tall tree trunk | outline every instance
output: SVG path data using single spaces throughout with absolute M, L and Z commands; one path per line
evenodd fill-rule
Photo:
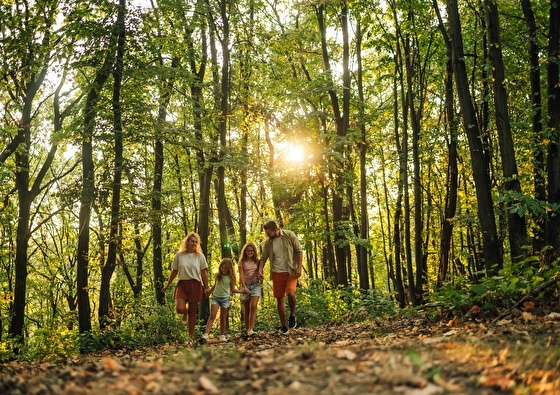
M 118 250 L 121 243 L 120 230 L 120 216 L 121 184 L 123 168 L 123 142 L 122 119 L 121 92 L 124 63 L 124 50 L 126 38 L 126 28 L 125 24 L 126 8 L 126 0 L 119 0 L 118 13 L 115 25 L 116 33 L 118 36 L 115 63 L 115 67 L 113 73 L 114 84 L 112 101 L 113 109 L 114 147 L 114 162 L 110 228 L 109 245 L 107 259 L 102 268 L 99 299 L 98 316 L 99 324 L 101 331 L 109 325 L 112 318 L 112 304 L 110 290 L 110 284 L 112 276 L 116 267 L 117 261 Z
M 23 102 L 21 108 L 21 118 L 18 123 L 17 134 L 0 153 L 0 164 L 15 153 L 15 183 L 18 199 L 18 214 L 16 232 L 16 240 L 14 264 L 15 268 L 15 277 L 13 301 L 11 312 L 11 319 L 8 334 L 18 344 L 22 344 L 24 334 L 27 280 L 28 270 L 28 248 L 31 235 L 31 205 L 40 192 L 42 183 L 51 165 L 57 150 L 57 144 L 52 144 L 49 153 L 30 187 L 31 178 L 30 174 L 32 170 L 30 158 L 32 123 L 35 111 L 34 100 L 46 77 L 51 57 L 51 27 L 54 21 L 56 10 L 56 6 L 49 7 L 45 6 L 44 13 L 43 37 L 39 43 L 32 42 L 25 43 L 18 64 L 18 69 L 14 71 L 7 71 L 4 75 L 10 75 L 10 79 L 16 80 L 21 74 L 21 81 L 15 81 L 17 91 L 9 94 L 14 98 L 21 98 Z M 59 101 L 59 88 L 55 96 L 55 114 L 53 135 L 60 131 L 62 120 L 58 111 Z M 39 26 L 30 26 L 30 15 L 26 15 L 22 30 L 39 29 Z M 17 347 L 14 352 L 20 352 Z M 28 8 L 22 7 L 28 12 Z
M 359 144 L 360 192 L 360 209 L 359 232 L 359 237 L 361 241 L 357 246 L 357 261 L 360 289 L 367 290 L 370 288 L 370 284 L 368 272 L 368 249 L 365 244 L 369 245 L 368 201 L 367 186 L 367 150 L 368 146 L 366 133 L 365 106 L 365 100 L 363 84 L 362 43 L 361 21 L 358 19 L 356 23 L 356 47 L 357 69 L 357 84 L 358 96 L 359 120 L 361 139 Z M 375 283 L 372 275 L 371 283 L 371 287 L 375 289 Z
M 154 243 L 152 248 L 153 258 L 154 291 L 157 302 L 162 306 L 165 302 L 165 295 L 161 290 L 165 281 L 163 270 L 163 264 L 162 247 L 163 243 L 162 230 L 162 191 L 164 164 L 164 143 L 163 130 L 166 126 L 167 118 L 167 112 L 174 84 L 174 80 L 171 77 L 166 80 L 161 80 L 160 95 L 158 106 L 158 116 L 155 133 L 154 154 L 154 169 L 153 188 L 151 196 L 151 203 L 152 211 L 151 215 L 152 235 Z M 173 57 L 170 68 L 175 69 L 179 67 L 180 61 L 178 57 Z M 163 54 L 160 52 L 158 55 L 160 66 L 164 66 Z
M 345 235 L 346 230 L 343 222 L 345 218 L 344 207 L 345 183 L 343 174 L 345 167 L 345 146 L 344 139 L 346 135 L 349 123 L 350 76 L 349 71 L 349 49 L 347 5 L 343 2 L 341 12 L 341 20 L 343 43 L 343 97 L 342 104 L 343 108 L 341 113 L 337 94 L 333 87 L 331 72 L 332 72 L 327 45 L 327 30 L 325 24 L 325 4 L 316 5 L 316 13 L 321 41 L 321 51 L 326 74 L 330 82 L 328 90 L 337 131 L 337 139 L 335 143 L 335 150 L 338 156 L 336 169 L 335 182 L 332 199 L 332 218 L 334 234 L 334 244 L 337 272 L 337 285 L 348 286 L 348 274 L 346 264 L 346 257 L 347 253 Z
M 550 140 L 550 144 L 547 157 L 548 201 L 549 205 L 556 205 L 560 204 L 560 78 L 559 74 L 560 68 L 559 60 L 560 56 L 560 0 L 551 0 L 550 4 L 548 60 L 548 79 L 547 83 L 548 87 L 548 111 Z M 549 259 L 552 260 L 558 258 L 560 249 L 560 215 L 557 210 L 553 210 L 549 215 L 549 223 L 547 229 L 547 244 L 552 247 L 552 253 Z
M 228 213 L 227 200 L 225 194 L 225 166 L 223 162 L 225 158 L 225 153 L 227 149 L 227 139 L 228 117 L 230 113 L 229 104 L 229 96 L 230 88 L 229 84 L 230 74 L 230 57 L 229 14 L 230 10 L 228 8 L 230 3 L 226 0 L 220 0 L 220 5 L 221 25 L 222 29 L 221 36 L 221 52 L 222 62 L 219 95 L 220 106 L 219 111 L 219 144 L 217 174 L 216 186 L 219 232 L 220 230 L 221 256 L 231 258 L 232 255 L 229 237 L 230 231 L 228 225 Z
M 448 155 L 448 159 L 446 179 L 446 188 L 444 214 L 442 224 L 438 274 L 436 287 L 441 288 L 447 279 L 450 268 L 450 259 L 453 231 L 453 224 L 452 220 L 455 216 L 456 212 L 458 191 L 458 163 L 457 140 L 457 126 L 455 117 L 453 81 L 452 50 L 448 34 L 443 23 L 436 0 L 433 0 L 433 6 L 438 16 L 439 27 L 446 45 L 447 53 L 446 73 L 445 82 L 445 113 L 446 127 L 449 132 Z
M 189 85 L 190 93 L 190 100 L 192 104 L 193 112 L 193 126 L 195 139 L 198 141 L 204 141 L 203 128 L 204 110 L 203 99 L 203 82 L 205 77 L 208 59 L 207 55 L 208 49 L 208 14 L 205 7 L 209 6 L 205 0 L 197 0 L 191 23 L 186 25 L 185 32 L 185 40 L 187 47 L 187 59 L 191 74 L 193 78 Z M 199 190 L 198 222 L 195 230 L 200 236 L 202 249 L 205 255 L 208 256 L 209 225 L 211 213 L 210 207 L 211 180 L 213 172 L 213 166 L 208 162 L 203 148 L 197 148 L 196 152 Z M 200 57 L 198 57 L 193 40 L 193 34 L 195 29 L 201 31 L 201 46 Z
M 489 57 L 492 65 L 493 75 L 494 101 L 498 136 L 504 180 L 504 190 L 508 193 L 521 194 L 521 188 L 516 163 L 508 109 L 508 102 L 505 84 L 505 76 L 501 45 L 498 9 L 496 0 L 485 0 L 488 23 L 489 48 Z M 510 210 L 514 202 L 506 204 L 509 241 L 512 261 L 519 261 L 525 257 L 524 247 L 527 242 L 526 222 L 524 217 Z
M 104 62 L 97 72 L 88 92 L 84 110 L 84 120 L 82 136 L 82 186 L 79 215 L 77 263 L 78 320 L 80 333 L 91 332 L 91 309 L 89 297 L 89 257 L 90 223 L 92 208 L 95 196 L 95 179 L 93 155 L 93 141 L 95 126 L 95 119 L 97 115 L 96 106 L 100 96 L 101 90 L 111 73 L 114 59 L 114 49 L 115 34 L 113 34 L 106 52 Z
M 462 39 L 461 24 L 456 0 L 447 0 L 447 6 L 453 53 L 453 67 L 464 128 L 468 139 L 478 207 L 478 216 L 482 233 L 485 269 L 488 275 L 496 274 L 503 266 L 502 246 L 498 237 L 494 213 L 494 207 L 491 192 L 491 185 L 489 171 L 482 144 L 479 124 L 470 95 Z
M 404 138 L 401 140 L 399 133 L 398 112 L 398 99 L 397 78 L 393 78 L 393 109 L 395 141 L 399 160 L 397 188 L 397 197 L 395 203 L 394 228 L 393 232 L 394 244 L 394 253 L 395 269 L 394 273 L 395 277 L 395 289 L 400 308 L 406 307 L 406 296 L 404 287 L 403 276 L 402 253 L 403 249 L 402 238 L 402 211 L 405 183 L 405 171 L 406 163 L 404 149 L 401 144 Z M 395 61 L 395 71 L 397 75 L 397 64 Z
M 528 44 L 528 54 L 530 70 L 529 75 L 531 92 L 530 97 L 532 108 L 532 122 L 533 142 L 532 146 L 533 152 L 533 158 L 534 198 L 538 201 L 546 201 L 546 192 L 545 175 L 546 169 L 543 146 L 542 107 L 541 82 L 539 55 L 540 49 L 537 36 L 538 30 L 530 0 L 521 0 L 521 3 L 527 28 Z M 536 229 L 534 230 L 533 245 L 533 250 L 536 252 L 542 251 L 546 244 L 546 225 L 547 221 L 542 217 L 535 217 Z

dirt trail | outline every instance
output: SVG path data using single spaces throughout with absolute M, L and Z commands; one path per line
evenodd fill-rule
M 451 322 L 433 324 L 421 319 L 378 321 L 371 323 L 347 323 L 315 328 L 297 328 L 284 335 L 274 332 L 261 332 L 249 339 L 233 334 L 225 344 L 212 339 L 206 344 L 191 347 L 177 344 L 156 348 L 128 351 L 114 351 L 77 357 L 62 364 L 48 362 L 35 364 L 11 363 L 2 365 L 0 375 L 0 394 L 241 394 L 252 393 L 273 395 L 320 394 L 395 394 L 418 395 L 443 394 L 560 394 L 560 319 L 553 314 L 543 317 L 505 319 L 495 322 Z

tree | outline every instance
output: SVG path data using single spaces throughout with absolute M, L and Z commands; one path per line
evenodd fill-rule
M 100 327 L 103 331 L 109 324 L 111 319 L 111 309 L 110 282 L 117 264 L 118 250 L 121 243 L 120 237 L 121 225 L 121 184 L 123 169 L 123 135 L 121 93 L 124 64 L 124 57 L 126 37 L 126 28 L 125 24 L 126 10 L 126 4 L 125 0 L 119 0 L 117 18 L 115 24 L 115 35 L 117 35 L 117 44 L 113 74 L 113 94 L 112 98 L 113 112 L 114 147 L 114 161 L 112 195 L 110 228 L 109 241 L 109 247 L 107 259 L 102 269 L 98 316 Z
M 95 72 L 87 94 L 84 111 L 83 127 L 81 139 L 82 167 L 82 185 L 79 215 L 79 226 L 77 260 L 78 321 L 80 333 L 90 332 L 92 328 L 91 323 L 91 311 L 89 291 L 89 270 L 90 258 L 89 253 L 91 212 L 95 197 L 95 171 L 93 155 L 93 142 L 95 135 L 95 122 L 97 114 L 97 105 L 100 99 L 103 87 L 111 75 L 115 59 L 115 50 L 118 37 L 118 23 L 109 32 L 107 44 L 101 53 L 101 65 Z
M 58 176 L 48 175 L 57 152 L 59 140 L 57 134 L 61 133 L 63 123 L 76 103 L 70 100 L 65 109 L 61 109 L 61 94 L 63 86 L 62 80 L 53 93 L 52 109 L 42 116 L 52 117 L 53 128 L 50 134 L 49 149 L 45 152 L 35 147 L 35 143 L 41 139 L 37 134 L 42 128 L 40 115 L 45 106 L 46 75 L 55 66 L 57 54 L 62 56 L 61 71 L 68 67 L 69 58 L 65 59 L 64 48 L 66 44 L 54 29 L 59 4 L 50 2 L 41 2 L 34 7 L 24 1 L 14 6 L 7 4 L 2 6 L 1 12 L 12 34 L 20 39 L 8 42 L 3 51 L 4 55 L 2 65 L 5 90 L 15 105 L 8 103 L 4 107 L 13 123 L 10 128 L 15 131 L 15 135 L 9 137 L 8 143 L 0 154 L 0 163 L 4 163 L 13 156 L 15 179 L 18 203 L 15 255 L 15 274 L 13 308 L 9 331 L 10 336 L 21 342 L 24 331 L 24 325 L 28 268 L 28 251 L 33 219 L 32 206 L 34 200 L 64 173 Z
M 502 247 L 498 237 L 494 214 L 494 206 L 491 194 L 491 185 L 489 172 L 484 155 L 484 150 L 480 136 L 480 128 L 471 99 L 468 82 L 462 38 L 461 25 L 457 0 L 447 0 L 447 9 L 453 55 L 453 68 L 464 128 L 468 139 L 474 180 L 476 190 L 478 218 L 480 223 L 483 243 L 484 262 L 486 270 L 489 275 L 495 273 L 503 267 Z
M 558 61 L 560 57 L 560 0 L 550 0 L 548 57 L 547 70 L 548 104 L 548 120 L 549 145 L 547 157 L 547 176 L 548 186 L 547 190 L 548 202 L 551 206 L 556 208 L 549 212 L 549 223 L 547 227 L 547 244 L 552 247 L 552 253 L 549 259 L 557 259 L 560 248 L 560 216 L 557 208 L 560 203 L 560 73 L 560 65 Z
M 517 195 L 521 194 L 521 187 L 518 175 L 509 115 L 507 94 L 505 85 L 506 81 L 502 52 L 498 11 L 497 3 L 493 0 L 485 0 L 488 21 L 489 55 L 492 67 L 492 76 L 494 92 L 494 101 L 498 136 L 504 181 L 504 191 Z M 519 214 L 512 209 L 512 202 L 506 205 L 508 221 L 508 231 L 512 260 L 520 260 L 526 256 L 523 249 L 527 242 L 526 226 L 524 216 Z

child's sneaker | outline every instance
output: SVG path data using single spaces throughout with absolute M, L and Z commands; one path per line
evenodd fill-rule
M 248 330 L 246 333 L 249 337 L 254 335 L 256 333 L 252 330 Z
M 204 333 L 201 337 L 202 340 L 207 341 L 209 339 L 209 335 L 206 333 Z
M 288 332 L 288 327 L 286 327 L 285 325 L 281 327 L 280 330 L 281 334 L 282 334 L 286 335 Z
M 187 325 L 188 321 L 188 314 L 183 314 L 182 317 L 182 324 Z
M 219 341 L 223 342 L 227 342 L 227 339 L 225 335 L 220 335 L 219 340 Z

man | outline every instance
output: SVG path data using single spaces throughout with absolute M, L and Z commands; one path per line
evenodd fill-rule
M 266 261 L 270 258 L 271 266 L 271 274 L 273 285 L 273 293 L 277 303 L 277 309 L 280 321 L 282 334 L 288 334 L 288 328 L 295 328 L 297 325 L 295 314 L 296 302 L 296 288 L 298 279 L 302 273 L 302 252 L 300 243 L 294 232 L 288 230 L 280 229 L 274 221 L 268 221 L 262 226 L 265 233 L 268 237 L 263 244 L 263 251 L 259 261 L 258 272 L 259 279 L 263 280 L 263 271 Z M 288 326 L 286 326 L 286 315 L 285 300 L 286 294 L 288 297 L 288 303 L 290 311 Z

